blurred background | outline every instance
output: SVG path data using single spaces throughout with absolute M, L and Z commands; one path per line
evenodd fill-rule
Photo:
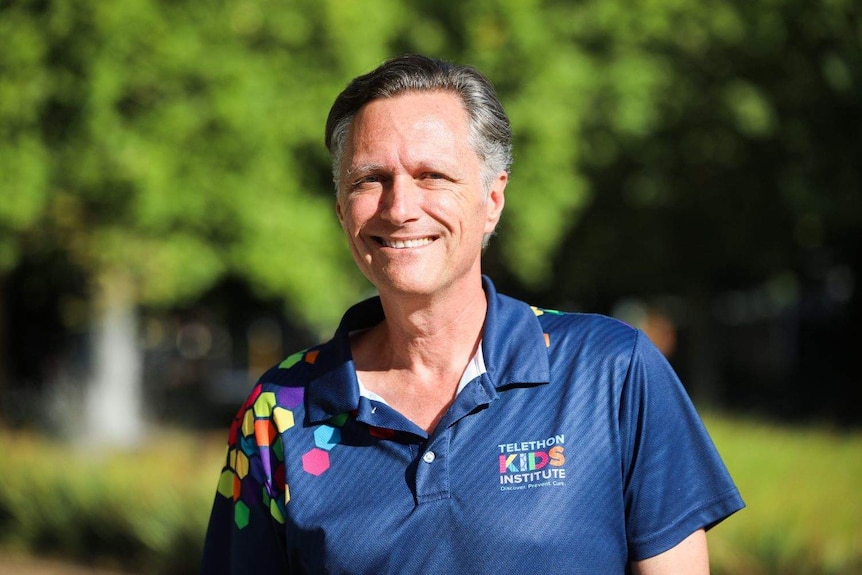
M 0 572 L 60 572 L 66 562 L 85 572 L 194 573 L 233 415 L 258 375 L 286 355 L 329 337 L 346 307 L 373 292 L 356 270 L 334 214 L 334 195 L 322 131 L 329 106 L 347 81 L 397 53 L 418 52 L 476 66 L 494 82 L 513 123 L 515 155 L 504 217 L 483 264 L 501 291 L 544 307 L 611 314 L 645 330 L 676 367 L 750 506 L 712 532 L 714 573 L 862 573 L 862 502 L 862 412 L 859 401 L 862 306 L 862 8 L 856 1 L 532 0 L 296 0 L 288 3 L 265 0 L 0 0 L 0 449 Z M 46 568 L 33 555 L 55 558 Z

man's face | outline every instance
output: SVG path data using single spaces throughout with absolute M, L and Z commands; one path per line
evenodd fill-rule
M 361 270 L 380 292 L 413 295 L 443 294 L 450 289 L 458 290 L 479 278 L 483 234 L 493 232 L 503 207 L 506 172 L 498 174 L 487 196 L 481 185 L 482 166 L 479 158 L 469 144 L 469 119 L 458 97 L 448 92 L 418 92 L 405 94 L 389 99 L 376 99 L 364 106 L 354 118 L 347 139 L 336 206 L 339 219 L 347 235 L 354 258 Z

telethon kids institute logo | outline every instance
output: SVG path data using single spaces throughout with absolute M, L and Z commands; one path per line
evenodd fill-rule
M 566 477 L 564 448 L 565 438 L 564 434 L 557 434 L 544 439 L 514 443 L 498 444 L 499 477 L 500 491 L 510 491 L 546 487 L 555 487 L 564 486 Z

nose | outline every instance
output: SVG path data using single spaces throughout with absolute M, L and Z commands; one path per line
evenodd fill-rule
M 410 176 L 398 176 L 391 179 L 384 188 L 380 200 L 379 209 L 381 218 L 394 224 L 399 225 L 415 220 L 419 217 L 420 209 L 420 197 L 421 191 Z

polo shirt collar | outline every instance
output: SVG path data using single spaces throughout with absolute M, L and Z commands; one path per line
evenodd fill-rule
M 498 293 L 490 279 L 484 275 L 482 280 L 488 303 L 482 339 L 482 348 L 487 372 L 479 380 L 486 388 L 483 396 L 488 398 L 486 403 L 496 398 L 496 391 L 514 386 L 533 385 L 548 383 L 550 374 L 548 353 L 542 328 L 534 312 L 527 304 Z M 310 423 L 322 422 L 339 415 L 357 410 L 360 403 L 359 387 L 351 354 L 349 334 L 354 331 L 369 328 L 385 319 L 379 297 L 373 297 L 353 306 L 345 313 L 332 340 L 322 346 L 314 364 L 310 366 L 309 380 L 306 393 L 308 419 Z
M 525 385 L 548 383 L 550 379 L 549 357 L 544 333 L 536 314 L 530 306 L 523 302 L 496 292 L 494 285 L 487 276 L 483 276 L 483 285 L 488 301 L 488 306 L 483 333 L 483 353 L 488 376 L 495 388 L 499 390 L 516 385 Z

